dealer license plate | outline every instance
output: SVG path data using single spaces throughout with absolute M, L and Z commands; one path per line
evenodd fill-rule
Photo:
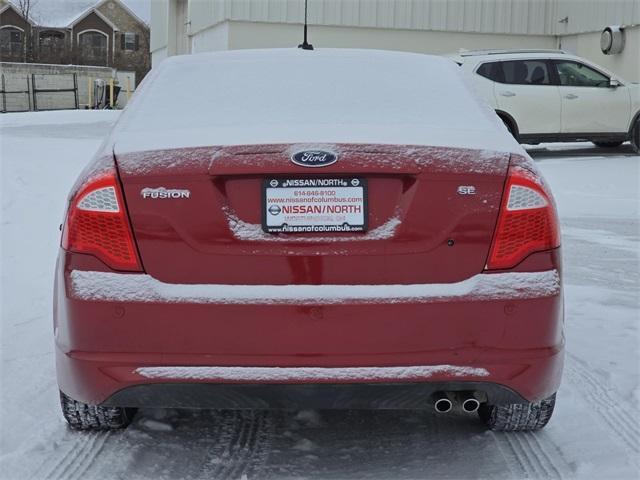
M 367 230 L 367 196 L 366 179 L 358 177 L 342 177 L 338 178 L 268 178 L 264 181 L 263 194 L 263 230 L 269 233 L 320 233 L 361 232 Z

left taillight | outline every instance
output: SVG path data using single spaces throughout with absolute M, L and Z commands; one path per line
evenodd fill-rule
M 115 168 L 108 168 L 82 185 L 70 201 L 62 236 L 62 248 L 72 252 L 94 255 L 114 270 L 133 271 L 142 271 L 125 206 Z

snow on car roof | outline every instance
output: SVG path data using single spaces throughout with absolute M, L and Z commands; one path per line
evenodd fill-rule
M 523 153 L 522 149 L 511 137 L 490 108 L 477 98 L 454 62 L 441 57 L 407 53 L 368 50 L 326 49 L 307 51 L 296 49 L 230 51 L 172 57 L 162 62 L 146 79 L 116 126 L 112 140 L 118 153 L 135 151 L 199 146 L 301 143 L 343 143 L 442 146 Z

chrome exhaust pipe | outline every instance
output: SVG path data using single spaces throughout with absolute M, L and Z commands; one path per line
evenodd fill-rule
M 477 412 L 480 406 L 480 402 L 476 399 L 472 393 L 464 392 L 459 394 L 460 402 L 461 402 L 462 410 L 467 413 L 473 413 Z
M 480 402 L 477 399 L 473 398 L 469 398 L 471 399 L 467 399 L 462 403 L 462 407 L 465 412 L 469 413 L 473 413 L 477 412 L 480 406 Z
M 452 402 L 444 392 L 438 392 L 434 394 L 434 407 L 436 412 L 441 413 L 446 413 L 452 410 L 453 404 Z

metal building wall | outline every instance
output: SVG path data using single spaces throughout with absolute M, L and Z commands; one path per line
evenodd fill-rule
M 168 39 L 168 16 L 169 0 L 155 0 L 150 4 L 151 12 L 151 27 L 150 50 L 153 52 L 166 47 Z
M 318 25 L 343 26 L 487 33 L 507 33 L 537 35 L 553 34 L 556 0 L 360 0 L 309 0 L 309 22 Z M 192 34 L 225 20 L 278 23 L 302 23 L 304 0 L 189 0 Z
M 555 21 L 552 26 L 554 35 L 561 35 L 600 31 L 605 27 L 611 25 L 640 25 L 640 0 L 554 0 L 556 6 Z M 559 22 L 567 17 L 567 22 Z
M 377 28 L 530 35 L 568 35 L 577 33 L 599 31 L 606 25 L 640 25 L 640 0 L 309 0 L 309 21 L 315 25 L 369 27 Z M 235 21 L 298 24 L 303 20 L 303 0 L 189 0 L 189 34 L 194 35 L 217 24 L 228 20 Z M 170 0 L 153 0 L 152 5 L 152 50 L 167 44 L 166 15 Z M 565 23 L 560 20 L 569 17 Z
M 640 0 L 309 0 L 309 19 L 314 28 L 315 40 L 326 46 L 348 46 L 391 49 L 435 53 L 463 48 L 557 48 L 558 45 L 613 70 L 629 80 L 640 80 L 640 60 L 637 55 L 639 49 L 637 31 L 640 27 Z M 289 46 L 298 41 L 299 30 L 292 31 L 303 21 L 304 0 L 152 0 L 152 52 L 154 65 L 169 55 L 179 53 L 176 28 L 181 23 L 176 16 L 177 4 L 188 1 L 188 20 L 186 24 L 186 42 L 192 52 L 270 46 Z M 627 25 L 627 46 L 621 55 L 605 56 L 599 50 L 599 32 L 608 25 Z
M 309 22 L 316 25 L 369 27 L 378 28 L 534 35 L 562 35 L 601 30 L 605 25 L 640 25 L 640 0 L 309 0 Z M 226 20 L 277 23 L 301 23 L 303 18 L 303 0 L 189 0 L 191 35 Z M 155 0 L 151 6 L 158 7 L 168 0 Z M 567 17 L 568 21 L 560 22 Z

